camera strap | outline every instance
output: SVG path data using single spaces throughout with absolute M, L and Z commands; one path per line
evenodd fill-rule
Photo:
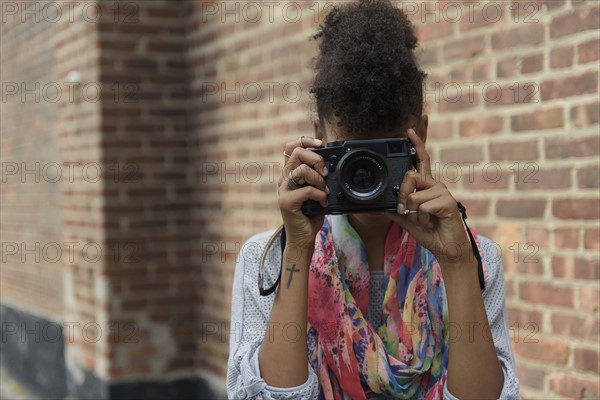
M 283 257 L 286 241 L 286 235 L 284 225 L 281 225 L 273 234 L 268 242 L 260 260 L 258 285 L 260 296 L 267 296 L 273 293 L 279 285 L 281 278 L 283 266 Z M 278 236 L 280 237 L 281 265 L 278 277 L 277 279 L 271 287 L 263 290 L 263 271 L 267 253 Z
M 284 226 L 282 224 L 274 233 L 268 242 L 260 260 L 258 285 L 260 296 L 267 296 L 273 293 L 279 285 L 281 279 L 283 264 L 283 257 L 286 241 L 286 235 Z M 281 264 L 278 278 L 271 287 L 264 289 L 262 284 L 264 264 L 266 259 L 267 253 L 278 236 L 280 237 Z M 471 243 L 472 251 L 478 263 L 478 272 L 479 284 L 482 292 L 485 288 L 485 282 L 481 257 L 475 240 L 466 222 L 467 216 L 465 207 L 460 202 L 456 202 Z
M 477 260 L 478 266 L 478 273 L 479 283 L 481 291 L 484 291 L 485 287 L 485 281 L 481 256 L 474 238 L 466 222 L 467 217 L 466 210 L 463 204 L 457 201 L 457 205 L 462 217 L 468 235 L 470 240 L 473 254 Z

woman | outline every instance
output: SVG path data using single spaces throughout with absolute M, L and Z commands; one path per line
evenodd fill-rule
M 475 257 L 456 201 L 442 183 L 436 183 L 431 175 L 429 157 L 425 148 L 428 120 L 422 112 L 424 73 L 418 68 L 414 54 L 418 41 L 407 17 L 387 1 L 361 1 L 332 9 L 315 38 L 320 41 L 313 92 L 316 102 L 315 138 L 302 137 L 285 145 L 286 172 L 279 182 L 279 204 L 286 234 L 285 248 L 281 249 L 280 235 L 274 235 L 264 268 L 264 282 L 274 282 L 281 269 L 281 281 L 275 295 L 261 296 L 258 289 L 259 259 L 239 256 L 233 287 L 232 328 L 227 383 L 229 398 L 289 399 L 446 398 L 518 398 L 518 388 L 505 314 L 502 265 L 486 238 L 477 237 L 478 248 L 484 257 L 480 267 Z M 408 137 L 417 152 L 418 170 L 407 173 L 398 192 L 398 211 L 328 216 L 305 216 L 300 206 L 310 199 L 327 206 L 328 192 L 324 178 L 329 173 L 321 156 L 309 150 L 336 140 Z M 254 236 L 244 246 L 265 249 L 273 231 Z M 481 292 L 478 269 L 484 270 L 485 290 Z

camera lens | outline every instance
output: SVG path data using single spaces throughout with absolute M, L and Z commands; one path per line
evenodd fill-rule
M 336 170 L 337 179 L 345 198 L 352 202 L 360 204 L 368 204 L 378 199 L 384 192 L 388 184 L 388 174 L 386 161 L 379 155 L 369 150 L 360 149 L 349 152 L 345 155 L 341 159 Z
M 373 187 L 376 182 L 377 172 L 375 166 L 365 160 L 360 160 L 353 165 L 350 174 L 350 179 L 353 186 L 362 191 L 367 191 Z

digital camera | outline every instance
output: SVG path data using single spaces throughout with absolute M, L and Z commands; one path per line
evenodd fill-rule
M 416 167 L 416 159 L 415 150 L 407 138 L 392 138 L 390 139 L 378 139 L 339 141 L 328 143 L 326 147 L 316 148 L 311 150 L 322 156 L 329 171 L 325 179 L 326 184 L 330 192 L 328 196 L 328 206 L 324 209 L 318 201 L 310 200 L 302 204 L 302 211 L 305 215 L 332 214 L 341 214 L 380 211 L 395 211 L 397 207 L 397 195 L 406 172 Z

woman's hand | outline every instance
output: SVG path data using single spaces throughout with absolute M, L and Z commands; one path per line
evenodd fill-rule
M 285 145 L 285 154 L 290 156 L 285 161 L 282 175 L 279 181 L 279 205 L 286 233 L 288 243 L 298 246 L 302 249 L 313 249 L 316 235 L 323 223 L 324 215 L 318 215 L 310 217 L 303 214 L 301 210 L 302 204 L 308 200 L 318 201 L 323 207 L 327 207 L 327 189 L 324 178 L 328 173 L 323 158 L 307 148 L 322 146 L 321 140 L 303 136 Z
M 463 265 L 472 255 L 471 244 L 464 227 L 463 221 L 455 200 L 444 184 L 433 179 L 431 172 L 430 158 L 421 139 L 411 128 L 408 132 L 408 137 L 416 150 L 419 162 L 418 171 L 410 171 L 405 175 L 398 194 L 398 213 L 391 214 L 390 218 L 395 221 L 405 229 L 423 246 L 430 250 L 442 266 Z M 405 215 L 405 211 L 418 211 L 409 213 Z

